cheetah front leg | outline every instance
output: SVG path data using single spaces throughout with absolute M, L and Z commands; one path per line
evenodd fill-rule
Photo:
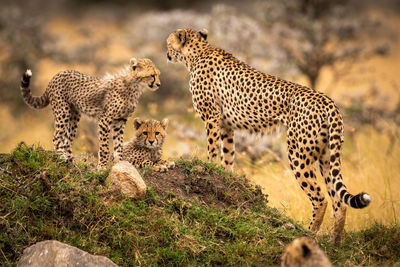
M 157 160 L 157 164 L 166 166 L 169 169 L 173 169 L 175 166 L 175 162 L 173 161 L 159 160 L 158 162 Z
M 143 168 L 144 167 L 149 167 L 153 170 L 159 172 L 166 172 L 168 170 L 168 166 L 163 164 L 162 163 L 164 162 L 160 162 L 154 163 L 154 162 L 150 160 L 145 159 L 140 163 L 139 167 Z
M 229 172 L 233 172 L 234 168 L 235 145 L 234 142 L 234 131 L 222 125 L 220 133 L 222 143 L 221 156 L 222 165 L 224 166 L 225 170 Z
M 109 140 L 110 132 L 112 121 L 111 119 L 107 117 L 102 117 L 104 118 L 101 118 L 98 125 L 99 135 L 99 154 L 98 169 L 106 169 L 109 158 L 109 153 L 110 155 L 109 148 Z
M 216 118 L 206 121 L 207 138 L 208 144 L 208 160 L 211 162 L 217 162 L 217 152 L 219 147 L 220 135 L 220 122 L 219 118 Z
M 125 127 L 127 120 L 128 119 L 122 118 L 121 119 L 115 120 L 113 122 L 113 148 L 114 152 L 113 154 L 115 163 L 119 162 L 121 159 L 122 150 L 123 142 L 123 136 Z

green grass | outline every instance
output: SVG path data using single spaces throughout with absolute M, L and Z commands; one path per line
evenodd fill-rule
M 24 248 L 43 240 L 53 239 L 73 245 L 90 253 L 109 257 L 112 261 L 121 266 L 190 265 L 224 265 L 228 266 L 251 265 L 279 265 L 283 248 L 296 237 L 310 234 L 299 225 L 276 210 L 267 206 L 265 201 L 259 200 L 261 204 L 246 208 L 220 208 L 208 206 L 189 199 L 179 199 L 172 195 L 160 196 L 150 187 L 144 200 L 132 200 L 122 197 L 114 202 L 106 204 L 102 198 L 107 192 L 104 181 L 108 173 L 96 173 L 89 165 L 64 163 L 56 154 L 21 144 L 9 155 L 0 156 L 0 263 L 7 265 L 15 265 L 21 256 Z M 319 242 L 335 265 L 390 265 L 400 261 L 400 226 L 389 227 L 377 224 L 367 230 L 346 233 L 344 244 L 335 247 L 329 244 L 327 235 L 319 238 Z M 190 173 L 195 171 L 195 166 L 202 165 L 212 181 L 212 173 L 217 172 L 226 176 L 229 183 L 244 178 L 224 173 L 220 167 L 196 160 L 192 161 L 179 160 L 177 164 L 178 168 L 185 168 Z M 295 228 L 286 226 L 289 221 Z

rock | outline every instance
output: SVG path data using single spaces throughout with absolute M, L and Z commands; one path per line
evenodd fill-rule
M 288 222 L 283 225 L 286 229 L 288 229 L 292 230 L 296 229 L 295 225 L 289 222 Z
M 197 165 L 192 169 L 198 173 L 204 173 L 205 169 L 204 167 L 200 165 Z
M 139 173 L 133 165 L 126 161 L 120 161 L 112 167 L 109 175 L 106 180 L 106 183 L 111 189 L 126 195 L 132 198 L 140 199 L 145 197 L 147 188 L 145 183 Z
M 27 266 L 32 267 L 41 267 L 64 266 L 72 266 L 93 267 L 118 266 L 104 256 L 95 256 L 77 248 L 60 242 L 55 240 L 48 240 L 46 241 L 39 242 L 25 249 L 21 258 L 17 265 L 19 267 L 23 267 Z

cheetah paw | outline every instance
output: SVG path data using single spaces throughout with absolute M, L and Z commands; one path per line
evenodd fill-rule
M 153 170 L 159 172 L 166 172 L 168 169 L 169 168 L 165 165 L 157 165 L 153 167 Z
M 175 162 L 173 161 L 171 161 L 167 163 L 168 170 L 169 169 L 173 169 L 175 166 Z
M 60 155 L 60 159 L 66 163 L 73 162 L 74 162 L 74 158 L 71 156 L 69 156 L 63 153 L 63 154 Z
M 107 164 L 104 164 L 98 163 L 97 167 L 97 171 L 100 172 L 106 171 L 108 168 Z

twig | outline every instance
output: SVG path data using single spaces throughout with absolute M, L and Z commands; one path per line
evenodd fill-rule
M 11 264 L 10 263 L 4 253 L 2 249 L 1 248 L 0 246 L 0 250 L 7 263 L 7 264 Z

